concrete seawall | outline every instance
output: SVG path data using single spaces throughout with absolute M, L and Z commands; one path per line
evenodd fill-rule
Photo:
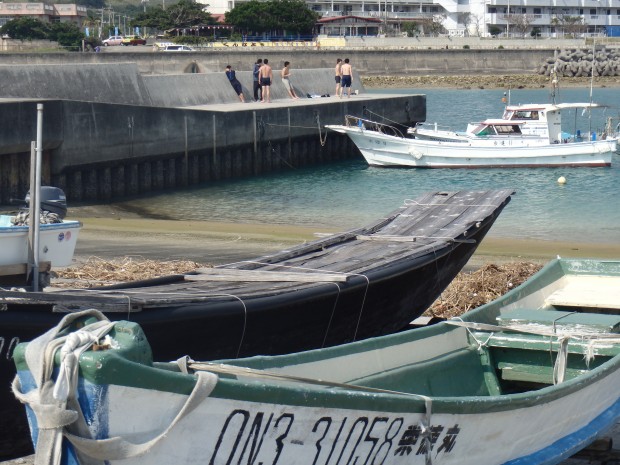
M 171 74 L 222 72 L 229 63 L 239 72 L 250 71 L 257 58 L 268 58 L 275 71 L 281 69 L 285 60 L 292 62 L 292 72 L 299 68 L 308 69 L 333 68 L 337 58 L 350 58 L 355 72 L 365 76 L 385 75 L 463 74 L 468 73 L 477 74 L 532 73 L 537 71 L 547 58 L 554 56 L 555 47 L 535 49 L 471 49 L 453 48 L 441 50 L 433 49 L 353 49 L 349 50 L 267 49 L 258 48 L 229 50 L 209 49 L 205 51 L 182 53 L 152 52 L 150 48 L 139 49 L 106 51 L 99 53 L 42 54 L 2 54 L 2 64 L 101 64 L 110 65 L 130 62 L 135 63 L 141 74 Z
M 36 138 L 36 102 L 44 102 L 44 182 L 63 188 L 71 201 L 104 201 L 229 178 L 258 175 L 274 171 L 341 159 L 356 153 L 347 137 L 326 132 L 325 125 L 342 123 L 346 114 L 386 119 L 409 125 L 426 119 L 426 103 L 424 95 L 374 95 L 365 93 L 358 77 L 353 84 L 361 93 L 347 100 L 332 97 L 289 100 L 279 78 L 274 79 L 274 103 L 241 103 L 223 72 L 198 75 L 141 76 L 134 64 L 118 64 L 111 67 L 100 64 L 75 66 L 0 66 L 0 79 L 12 84 L 3 88 L 0 100 L 0 204 L 6 204 L 11 197 L 22 198 L 27 190 L 30 142 Z M 332 69 L 315 70 L 293 70 L 292 83 L 300 92 L 330 93 L 335 86 Z M 250 72 L 240 72 L 239 76 L 249 97 L 252 82 Z

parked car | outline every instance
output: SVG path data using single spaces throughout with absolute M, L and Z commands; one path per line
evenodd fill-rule
M 146 45 L 146 39 L 136 35 L 131 35 L 129 36 L 125 36 L 120 44 L 124 46 L 133 45 L 133 46 L 140 45 Z
M 123 38 L 123 36 L 118 35 L 120 36 L 111 36 L 104 40 L 103 41 L 103 45 L 106 46 L 114 46 L 121 45 Z
M 184 52 L 189 51 L 193 51 L 195 50 L 191 47 L 186 45 L 181 45 L 176 44 L 172 45 L 167 45 L 164 49 L 163 47 L 162 51 L 169 51 L 167 52 L 173 51 Z

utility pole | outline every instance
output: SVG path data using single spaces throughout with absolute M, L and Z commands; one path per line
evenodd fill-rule
M 510 17 L 510 0 L 508 0 L 508 6 L 506 18 L 507 18 L 506 33 L 507 39 L 509 36 Z

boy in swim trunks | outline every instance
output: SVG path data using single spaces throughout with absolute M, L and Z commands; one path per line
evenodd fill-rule
M 286 61 L 284 63 L 284 67 L 281 72 L 282 83 L 283 83 L 289 95 L 293 99 L 298 99 L 298 98 L 290 82 L 289 78 L 291 74 L 290 71 L 290 62 Z
M 335 95 L 338 96 L 340 95 L 341 85 L 341 73 L 342 59 L 338 58 L 336 63 L 335 70 L 335 76 L 336 88 Z
M 341 81 L 342 93 L 344 93 L 344 89 L 347 88 L 347 95 L 350 99 L 352 79 L 352 67 L 349 63 L 349 59 L 347 57 L 341 67 L 341 76 L 342 74 Z
M 264 59 L 263 64 L 259 71 L 259 81 L 262 88 L 262 98 L 261 103 L 266 101 L 269 103 L 271 102 L 270 97 L 270 89 L 271 83 L 273 79 L 273 74 L 271 66 L 268 63 L 268 59 Z

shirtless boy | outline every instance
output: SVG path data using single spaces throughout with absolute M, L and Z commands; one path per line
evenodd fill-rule
M 344 88 L 348 89 L 347 90 L 347 95 L 350 99 L 352 79 L 352 67 L 349 63 L 349 59 L 347 57 L 341 67 L 341 85 L 342 87 L 341 92 L 344 93 Z
M 268 59 L 263 59 L 263 65 L 259 71 L 259 81 L 262 88 L 262 98 L 261 103 L 266 101 L 269 103 L 271 102 L 270 97 L 270 87 L 273 80 L 273 72 L 271 67 L 268 63 Z
M 335 70 L 335 76 L 336 88 L 335 95 L 338 96 L 340 95 L 341 85 L 341 73 L 342 59 L 338 58 L 336 63 Z

